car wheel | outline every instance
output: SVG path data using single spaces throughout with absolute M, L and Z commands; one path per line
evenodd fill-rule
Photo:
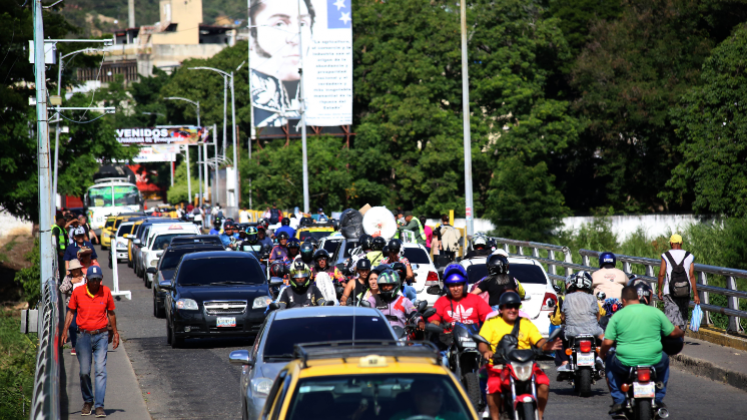
M 171 328 L 171 338 L 170 342 L 173 349 L 176 349 L 182 347 L 184 340 L 185 339 L 176 335 L 175 328 Z
M 242 413 L 242 420 L 248 420 L 249 418 L 247 412 L 247 408 L 245 396 L 242 396 L 242 405 L 241 409 Z
M 148 280 L 148 275 L 144 276 L 146 285 L 146 288 L 152 288 L 152 281 L 150 280 Z
M 128 267 L 132 268 L 133 266 L 132 261 L 128 259 L 127 263 Z
M 172 330 L 169 324 L 168 319 L 166 323 L 167 331 L 167 344 L 172 344 Z

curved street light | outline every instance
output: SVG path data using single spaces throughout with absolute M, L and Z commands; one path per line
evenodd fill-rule
M 189 99 L 181 97 L 165 97 L 164 100 L 177 100 L 184 101 L 196 106 L 197 124 L 198 127 L 201 127 L 200 123 L 200 105 L 199 101 L 193 101 Z M 188 188 L 189 202 L 192 202 L 191 185 L 190 165 L 189 156 L 189 145 L 187 142 L 186 147 L 187 174 Z M 202 180 L 201 169 L 198 164 L 200 183 L 199 181 L 200 193 L 200 203 L 201 207 L 204 203 L 203 200 L 202 187 L 201 178 Z M 198 160 L 200 160 L 199 153 L 201 152 L 198 145 Z

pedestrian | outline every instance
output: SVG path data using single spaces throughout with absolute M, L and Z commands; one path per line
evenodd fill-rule
M 419 219 L 421 226 L 423 226 L 423 229 L 426 237 L 425 244 L 427 251 L 430 255 L 431 250 L 433 235 L 433 230 L 430 226 L 426 225 L 426 219 L 424 216 L 420 216 Z
M 414 217 L 411 211 L 406 211 L 404 217 L 405 225 L 401 227 L 401 230 L 406 230 L 412 232 L 412 236 L 417 244 L 424 245 L 426 244 L 426 235 L 422 224 L 418 218 Z M 398 235 L 395 235 L 395 238 L 398 238 Z
M 73 291 L 79 287 L 85 285 L 84 266 L 76 259 L 71 261 L 70 261 L 68 273 L 67 275 L 60 285 L 60 290 L 63 295 L 66 307 L 68 304 Z M 76 356 L 77 329 L 76 318 L 77 316 L 73 312 L 73 318 L 70 326 L 68 329 L 70 335 L 71 347 L 71 356 Z M 66 312 L 72 312 L 68 307 Z
M 90 225 L 87 221 L 86 215 L 82 214 L 78 216 L 79 225 L 85 229 L 86 233 L 86 240 L 92 243 L 100 244 L 99 238 L 90 226 Z
M 64 257 L 66 249 L 68 245 L 68 233 L 64 226 L 65 226 L 65 216 L 61 213 L 57 213 L 55 219 L 56 223 L 52 227 L 52 237 L 54 241 L 57 254 L 59 279 L 60 283 L 64 279 L 66 272 L 65 262 Z
M 442 223 L 434 232 L 438 240 L 439 251 L 439 255 L 444 256 L 450 261 L 453 261 L 459 248 L 459 241 L 461 238 L 461 232 L 449 224 L 449 216 L 444 214 L 441 218 Z
M 694 273 L 694 256 L 687 251 L 682 249 L 683 241 L 681 235 L 673 234 L 670 239 L 670 250 L 661 255 L 661 263 L 658 278 L 658 298 L 664 302 L 664 311 L 667 318 L 674 325 L 685 331 L 687 326 L 688 310 L 691 292 L 696 305 L 700 304 Z
M 74 232 L 79 226 L 79 220 L 70 212 L 66 217 L 67 221 L 65 227 L 68 232 L 68 244 L 72 245 L 75 241 L 74 240 Z
M 73 244 L 67 246 L 64 257 L 65 262 L 67 271 L 68 265 L 71 260 L 78 258 L 78 251 L 82 248 L 87 248 L 91 250 L 91 260 L 96 262 L 98 265 L 96 252 L 93 248 L 93 245 L 89 242 L 85 240 L 85 231 L 83 227 L 79 226 L 72 231 L 74 239 Z
M 90 266 L 87 271 L 87 282 L 85 287 L 79 287 L 73 290 L 68 307 L 71 311 L 67 313 L 62 338 L 62 344 L 66 343 L 68 339 L 68 331 L 75 315 L 78 327 L 76 348 L 78 361 L 80 366 L 80 383 L 84 404 L 80 415 L 90 415 L 93 407 L 96 417 L 106 417 L 104 407 L 107 377 L 106 366 L 109 336 L 108 324 L 111 328 L 113 349 L 117 348 L 119 344 L 119 337 L 114 310 L 115 305 L 109 288 L 101 284 L 103 277 L 101 268 L 97 266 Z M 93 361 L 95 372 L 95 389 L 91 387 L 91 365 Z

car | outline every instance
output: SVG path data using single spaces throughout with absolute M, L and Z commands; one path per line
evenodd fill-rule
M 267 392 L 267 401 L 260 414 L 263 419 L 293 420 L 388 419 L 465 419 L 476 420 L 478 416 L 459 382 L 449 370 L 440 364 L 440 355 L 434 344 L 408 345 L 401 343 L 348 343 L 321 343 L 296 345 L 294 357 L 279 373 Z M 233 351 L 229 357 L 232 363 L 250 367 L 252 362 L 245 351 Z
M 352 339 L 353 321 L 356 326 L 356 338 L 363 340 L 396 340 L 395 334 L 386 318 L 377 309 L 336 306 L 324 306 L 322 307 L 308 307 L 274 311 L 269 314 L 255 340 L 249 355 L 252 362 L 248 369 L 244 370 L 240 381 L 242 400 L 242 418 L 247 419 L 258 420 L 268 392 L 278 372 L 292 359 L 293 347 L 297 344 L 324 341 L 343 341 Z
M 335 232 L 334 226 L 330 223 L 317 223 L 312 225 L 301 227 L 297 229 L 295 237 L 302 242 L 306 239 L 310 237 L 319 240 L 328 236 Z
M 192 235 L 199 233 L 199 229 L 196 225 L 189 223 L 181 223 L 172 221 L 172 223 L 152 225 L 147 235 L 147 239 L 141 244 L 141 255 L 139 259 L 139 272 L 144 273 L 143 277 L 146 287 L 149 287 L 154 278 L 146 272 L 147 268 L 156 266 L 160 256 L 170 243 L 171 239 L 180 235 Z
M 438 271 L 424 246 L 414 243 L 403 243 L 402 248 L 403 256 L 408 259 L 411 265 L 415 278 L 412 285 L 415 289 L 417 294 L 417 301 L 428 301 L 428 306 L 432 306 L 440 298 L 443 287 L 443 283 L 438 274 Z
M 150 217 L 140 227 L 135 238 L 132 240 L 133 248 L 133 269 L 138 277 L 145 277 L 143 267 L 142 258 L 143 248 L 151 228 L 154 224 L 167 223 L 174 223 L 173 219 Z
M 142 218 L 136 221 L 133 226 L 133 230 L 128 238 L 128 267 L 134 267 L 133 262 L 133 253 L 134 255 L 133 246 L 133 240 L 138 237 L 138 234 L 143 223 L 147 221 L 147 218 Z
M 180 347 L 186 338 L 207 338 L 227 335 L 247 337 L 256 335 L 265 318 L 265 310 L 270 299 L 268 282 L 258 260 L 251 254 L 226 251 L 213 251 L 187 254 L 183 256 L 169 285 L 162 284 L 161 288 L 167 291 L 164 302 L 167 331 L 167 343 L 176 348 Z
M 172 246 L 186 244 L 212 244 L 221 245 L 222 248 L 222 243 L 218 235 L 182 235 L 180 236 L 176 236 L 171 239 L 170 245 Z
M 330 264 L 338 267 L 351 257 L 351 253 L 358 245 L 357 239 L 348 239 L 338 234 L 323 237 L 319 242 L 319 249 L 325 249 L 331 256 Z
M 106 220 L 104 226 L 101 231 L 100 240 L 101 249 L 104 250 L 111 246 L 111 238 L 113 233 L 116 217 L 114 216 L 109 216 Z
M 164 302 L 167 291 L 160 286 L 170 286 L 175 270 L 184 255 L 198 252 L 215 251 L 220 251 L 224 250 L 223 245 L 207 244 L 185 244 L 175 245 L 172 243 L 164 252 L 160 258 L 157 267 L 148 267 L 147 272 L 155 279 L 152 283 L 153 297 L 153 313 L 156 318 L 164 318 Z
M 128 238 L 134 224 L 134 222 L 125 222 L 120 224 L 113 241 L 114 245 L 114 252 L 116 256 L 116 263 L 127 261 L 128 255 Z
M 536 325 L 543 337 L 548 337 L 551 323 L 548 315 L 553 311 L 558 301 L 557 295 L 548 276 L 543 267 L 539 262 L 528 257 L 509 257 L 509 274 L 520 282 L 526 292 L 525 300 L 522 305 L 521 310 L 527 314 L 532 322 Z M 488 275 L 486 262 L 488 257 L 477 257 L 463 260 L 459 263 L 467 270 L 469 285 L 475 284 Z

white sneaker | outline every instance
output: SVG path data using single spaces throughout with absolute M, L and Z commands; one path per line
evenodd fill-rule
M 569 364 L 565 364 L 565 365 L 558 366 L 557 369 L 558 372 L 570 372 L 572 371 Z

